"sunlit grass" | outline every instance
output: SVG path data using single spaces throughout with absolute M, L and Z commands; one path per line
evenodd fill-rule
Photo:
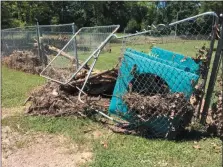
M 13 107 L 22 105 L 24 101 L 28 96 L 28 92 L 29 92 L 35 87 L 41 85 L 45 82 L 45 79 L 37 75 L 34 75 L 18 71 L 10 69 L 4 66 L 2 66 L 2 88 L 1 86 L 2 92 L 1 98 L 2 100 L 2 107 Z

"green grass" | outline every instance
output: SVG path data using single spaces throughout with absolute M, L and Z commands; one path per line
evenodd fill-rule
M 24 132 L 31 131 L 46 132 L 56 134 L 62 134 L 71 138 L 75 142 L 85 147 L 91 147 L 93 151 L 93 161 L 85 166 L 99 167 L 103 166 L 138 167 L 158 166 L 181 167 L 221 167 L 222 152 L 213 148 L 214 144 L 221 146 L 221 140 L 217 138 L 212 138 L 202 139 L 195 144 L 193 140 L 183 141 L 180 142 L 156 139 L 157 140 L 147 139 L 140 137 L 128 135 L 121 135 L 110 132 L 104 126 L 89 119 L 77 119 L 73 117 L 64 117 L 58 118 L 43 116 L 29 116 L 19 115 L 15 116 L 7 117 L 2 120 L 2 126 L 10 126 L 16 130 Z M 3 67 L 2 70 L 2 106 L 5 107 L 20 106 L 26 98 L 28 93 L 35 87 L 44 83 L 44 79 L 38 76 L 20 72 Z M 120 44 L 112 44 L 112 53 L 104 52 L 100 55 L 100 59 L 96 65 L 96 68 L 102 69 L 106 69 L 113 66 L 117 61 L 117 59 L 120 55 Z M 189 48 L 193 48 L 199 44 L 191 42 L 184 46 L 175 43 L 173 44 L 157 45 L 163 48 L 186 54 L 194 54 L 194 50 L 190 52 Z M 94 130 L 101 131 L 102 135 L 96 139 L 89 137 Z M 140 50 L 144 49 L 145 52 L 150 49 L 150 45 L 135 45 L 134 47 Z M 202 149 L 196 149 L 192 147 L 195 145 L 199 145 Z M 108 146 L 106 149 L 101 143 L 106 142 Z M 202 45 L 202 41 L 198 43 Z M 181 47 L 187 48 L 186 50 Z
M 153 45 L 171 51 L 182 54 L 189 57 L 194 57 L 196 56 L 197 48 L 201 48 L 205 43 L 208 48 L 208 44 L 207 41 L 188 41 L 184 42 L 179 42 L 169 43 L 157 44 Z M 112 52 L 111 53 L 104 51 L 103 50 L 95 66 L 96 69 L 102 70 L 109 69 L 115 66 L 118 62 L 119 61 L 118 58 L 122 56 L 121 54 L 121 50 L 122 48 L 121 43 L 119 44 L 112 43 L 110 44 Z M 146 53 L 149 53 L 151 49 L 152 45 L 152 44 L 145 43 L 144 45 L 143 40 L 144 39 L 140 39 L 142 40 L 141 44 L 127 44 L 126 47 L 129 48 L 135 49 L 139 51 L 142 51 Z M 87 59 L 86 58 L 90 55 L 85 55 L 81 57 L 81 59 L 82 61 Z
M 18 71 L 10 69 L 4 66 L 2 66 L 2 96 L 1 94 L 2 102 L 2 107 L 10 107 L 21 106 L 24 101 L 28 96 L 28 92 L 29 92 L 35 87 L 43 84 L 46 81 L 42 77 L 25 73 Z
M 98 124 L 94 123 L 92 120 L 88 119 L 78 119 L 74 117 L 67 117 L 59 118 L 44 116 L 33 116 L 15 115 L 17 116 L 8 117 L 2 120 L 2 125 L 5 126 L 9 126 L 16 130 L 21 131 L 21 129 L 24 131 L 30 131 L 28 130 L 43 132 L 58 134 L 63 134 L 70 137 L 76 142 L 79 144 L 84 144 L 90 140 L 83 136 L 84 135 L 83 131 L 86 131 L 92 128 L 96 129 L 94 128 L 100 129 Z M 20 127 L 20 129 L 17 128 Z
M 141 166 L 139 167 L 156 166 L 161 166 L 165 164 L 172 167 L 174 166 L 178 167 L 183 166 L 210 167 L 214 167 L 221 166 L 221 157 L 220 153 L 215 153 L 212 145 L 209 144 L 213 142 L 218 143 L 219 147 L 222 143 L 217 139 L 212 139 L 202 140 L 198 142 L 201 148 L 201 150 L 194 149 L 193 146 L 194 145 L 193 141 L 188 141 L 177 143 L 173 141 L 161 140 L 150 140 L 139 137 L 131 136 L 123 136 L 114 134 L 108 142 L 108 148 L 110 149 L 105 149 L 99 145 L 97 145 L 96 154 L 96 158 L 92 165 L 92 166 L 96 167 L 103 166 L 114 166 L 127 167 L 129 166 L 134 167 Z
M 189 57 L 195 57 L 197 52 L 198 48 L 201 48 L 205 43 L 208 48 L 210 46 L 209 45 L 208 41 L 200 40 L 192 41 L 194 40 L 190 40 L 186 41 L 181 41 L 169 43 L 164 43 L 154 44 L 155 47 L 156 46 L 174 52 L 182 54 Z M 102 50 L 100 54 L 99 58 L 96 63 L 95 68 L 99 70 L 104 70 L 112 68 L 119 62 L 118 58 L 124 56 L 121 54 L 122 44 L 123 43 L 110 43 L 111 53 L 107 51 Z M 144 51 L 142 52 L 149 53 L 150 51 L 152 46 L 153 46 L 151 43 L 147 43 L 145 39 L 142 37 L 138 39 L 136 39 L 137 41 L 132 40 L 131 42 L 126 44 L 126 47 L 129 48 L 135 49 L 139 51 Z M 54 65 L 59 67 L 63 67 L 63 66 L 67 67 L 70 64 L 65 58 L 59 57 L 55 60 Z M 83 62 L 90 56 L 91 52 L 80 52 L 79 50 L 78 54 L 78 58 Z M 91 59 L 88 64 L 90 65 L 91 64 L 93 59 Z M 70 51 L 70 55 L 74 54 Z M 137 43 L 138 40 L 138 45 Z
M 9 126 L 20 131 L 21 129 L 25 132 L 30 130 L 57 134 L 62 134 L 71 138 L 75 142 L 82 146 L 92 148 L 94 157 L 92 162 L 85 166 L 100 167 L 102 166 L 111 167 L 115 166 L 120 167 L 139 167 L 156 166 L 181 167 L 185 166 L 192 167 L 190 166 L 201 167 L 221 167 L 221 150 L 214 149 L 214 144 L 221 147 L 221 141 L 217 138 L 209 138 L 200 140 L 195 144 L 194 141 L 183 141 L 179 142 L 157 139 L 147 139 L 140 137 L 128 135 L 121 135 L 110 132 L 100 124 L 88 119 L 77 119 L 72 117 L 66 118 L 58 118 L 39 116 L 31 117 L 33 116 L 19 116 L 15 117 L 9 117 L 2 120 L 2 126 Z M 100 131 L 102 135 L 96 139 L 88 137 L 94 130 Z M 197 149 L 193 148 L 194 145 L 199 145 L 202 149 Z M 107 143 L 108 148 L 105 148 L 101 142 Z

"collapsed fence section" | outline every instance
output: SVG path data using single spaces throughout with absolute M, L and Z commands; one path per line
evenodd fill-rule
M 192 117 L 200 117 L 201 110 L 206 93 L 209 78 L 212 71 L 208 68 L 213 66 L 214 51 L 216 47 L 214 44 L 215 39 L 218 39 L 219 35 L 216 28 L 218 24 L 218 18 L 214 12 L 208 12 L 199 15 L 184 19 L 168 25 L 161 24 L 157 26 L 152 25 L 150 30 L 122 37 L 123 41 L 122 54 L 123 54 L 122 63 L 120 64 L 119 73 L 109 109 L 112 114 L 117 114 L 129 121 L 135 126 L 146 126 L 148 131 L 154 136 L 158 137 L 173 136 L 192 121 Z
M 108 42 L 119 27 L 118 25 L 112 25 L 110 26 L 87 27 L 84 27 L 77 31 L 73 37 L 69 41 L 49 63 L 45 69 L 41 72 L 41 76 L 46 77 L 46 78 L 62 84 L 67 84 L 75 77 L 77 73 L 88 73 L 88 77 L 89 77 L 98 59 L 100 53 L 104 47 Z
M 219 36 L 217 29 L 218 22 L 218 18 L 215 13 L 209 12 L 181 20 L 167 25 L 161 24 L 157 26 L 151 26 L 149 30 L 119 37 L 114 34 L 119 26 L 86 27 L 82 28 L 69 38 L 67 42 L 62 49 L 58 49 L 55 42 L 45 40 L 52 35 L 48 26 L 40 39 L 40 46 L 47 58 L 47 65 L 40 75 L 62 85 L 58 85 L 52 82 L 44 87 L 40 93 L 36 93 L 33 99 L 33 104 L 29 111 L 30 113 L 51 114 L 66 115 L 66 112 L 73 114 L 72 108 L 76 107 L 87 114 L 85 111 L 102 108 L 105 111 L 109 110 L 111 114 L 115 114 L 129 122 L 129 127 L 134 129 L 141 128 L 147 135 L 158 137 L 166 137 L 173 138 L 179 132 L 191 123 L 193 117 L 200 119 L 202 114 L 205 119 L 210 117 L 203 114 L 204 105 L 208 94 L 212 97 L 213 90 L 208 93 L 212 73 L 217 72 L 212 67 L 216 66 L 220 63 L 216 59 L 215 52 L 216 48 L 215 41 Z M 51 98 L 50 103 L 41 101 L 44 91 L 48 94 L 43 98 L 47 99 Z M 219 98 L 212 102 L 213 106 L 220 106 Z M 65 33 L 58 38 L 64 39 L 68 38 L 68 34 Z M 108 51 L 105 51 L 110 40 L 115 42 L 109 44 Z M 44 112 L 39 108 L 39 104 L 44 106 Z M 219 119 L 212 119 L 212 122 L 218 122 Z M 98 106 L 99 103 L 99 108 L 94 108 L 94 105 Z M 210 113 L 215 115 L 212 109 Z M 118 51 L 121 47 L 121 53 Z

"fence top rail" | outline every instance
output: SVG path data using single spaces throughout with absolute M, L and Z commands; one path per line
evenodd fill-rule
M 181 23 L 184 22 L 197 18 L 202 16 L 206 16 L 208 15 L 212 16 L 216 18 L 216 23 L 218 23 L 218 20 L 219 18 L 215 12 L 204 12 L 206 13 L 202 13 L 191 17 L 189 17 L 185 19 L 180 20 L 166 25 L 164 24 L 159 24 L 156 26 L 152 25 L 152 27 L 150 26 L 147 27 L 158 29 L 156 28 L 160 27 L 168 27 L 168 26 L 170 27 Z M 154 30 L 153 29 L 147 30 L 144 29 L 143 31 L 134 33 L 132 34 L 125 35 L 121 36 L 117 36 L 116 34 L 113 34 L 114 37 L 118 39 L 126 38 L 136 36 L 145 34 L 150 33 Z
M 63 24 L 49 25 L 39 25 L 40 29 L 42 27 L 58 27 L 61 26 L 59 27 L 64 26 L 71 26 L 75 24 L 73 23 L 69 23 L 67 24 Z M 36 24 L 35 26 L 31 26 L 19 27 L 4 29 L 0 30 L 2 31 L 9 31 L 18 29 L 25 30 L 27 28 L 36 28 Z
M 182 20 L 177 21 L 173 23 L 170 23 L 169 26 L 172 26 L 180 23 L 194 19 L 199 17 L 202 16 L 210 15 L 214 17 L 218 20 L 218 17 L 216 13 L 214 12 L 207 12 L 203 13 L 190 17 L 187 18 Z
M 109 25 L 99 26 L 95 25 L 97 26 L 85 27 L 80 28 L 83 29 L 90 29 L 103 28 L 110 26 L 111 27 L 117 27 L 118 26 L 119 27 L 121 25 Z
M 69 23 L 67 24 L 63 24 L 49 25 L 39 25 L 39 27 L 52 27 L 65 26 L 71 26 L 75 24 L 73 23 Z

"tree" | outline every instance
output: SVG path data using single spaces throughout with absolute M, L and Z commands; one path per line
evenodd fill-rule
M 122 31 L 126 26 L 134 23 L 138 29 L 146 29 L 149 25 L 154 24 L 156 25 L 162 23 L 167 24 L 177 20 L 183 19 L 190 16 L 203 12 L 213 10 L 218 14 L 222 12 L 223 14 L 223 2 L 209 2 L 189 1 L 185 2 L 177 1 L 166 1 L 165 5 L 160 7 L 159 5 L 160 1 L 154 2 L 111 1 L 88 1 L 34 1 L 3 1 L 1 7 L 2 24 L 2 28 L 19 27 L 17 26 L 34 25 L 36 24 L 35 18 L 37 18 L 40 24 L 59 24 L 75 22 L 75 23 L 79 28 L 85 26 L 120 24 L 120 30 Z M 179 27 L 179 31 L 183 31 L 181 27 Z
M 200 12 L 204 13 L 202 12 L 212 11 L 216 12 L 218 16 L 222 13 L 223 13 L 223 1 L 204 1 L 199 3 L 201 4 L 200 7 L 201 5 Z

